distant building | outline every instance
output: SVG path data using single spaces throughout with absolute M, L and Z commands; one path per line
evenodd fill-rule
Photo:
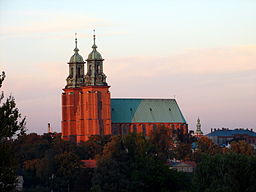
M 194 135 L 196 136 L 194 137 L 199 137 L 203 136 L 203 133 L 201 129 L 201 125 L 199 117 L 198 117 L 197 121 L 196 130 Z
M 193 161 L 180 161 L 182 162 L 176 161 L 178 162 L 171 162 L 170 165 L 170 169 L 173 169 L 178 171 L 179 172 L 183 172 L 190 173 L 194 172 L 196 165 L 197 164 Z
M 256 144 L 256 132 L 253 132 L 253 130 L 245 129 L 237 129 L 231 130 L 227 128 L 223 128 L 221 129 L 211 129 L 211 133 L 207 134 L 206 136 L 214 142 L 215 144 L 220 145 L 226 145 L 233 141 L 236 141 L 243 140 L 250 144 Z
M 97 163 L 96 160 L 92 159 L 94 160 L 81 160 L 82 166 L 82 168 L 96 168 L 97 167 Z

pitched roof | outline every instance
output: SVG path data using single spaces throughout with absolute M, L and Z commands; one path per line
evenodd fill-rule
M 112 122 L 115 123 L 187 123 L 181 112 L 175 99 L 122 99 L 117 98 L 111 99 L 112 117 Z
M 256 133 L 252 131 L 245 129 L 240 129 L 230 130 L 224 129 L 226 130 L 217 130 L 206 135 L 207 136 L 227 136 L 242 135 L 256 136 Z
M 97 166 L 96 160 L 81 160 L 82 164 L 83 162 L 82 167 L 85 168 L 96 168 Z

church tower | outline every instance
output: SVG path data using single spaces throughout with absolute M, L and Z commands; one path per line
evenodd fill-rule
M 200 137 L 203 136 L 203 133 L 201 129 L 201 125 L 199 117 L 198 117 L 196 126 L 196 130 L 195 135 L 196 137 Z
M 103 62 L 104 60 L 101 55 L 97 50 L 97 47 L 95 43 L 95 35 L 93 35 L 93 51 L 88 55 L 87 62 L 87 71 L 85 76 L 84 73 L 84 65 L 85 63 L 82 57 L 78 53 L 79 49 L 77 47 L 77 37 L 75 40 L 75 44 L 74 55 L 70 58 L 69 65 L 69 75 L 67 78 L 67 84 L 63 90 L 62 97 L 62 138 L 65 140 L 72 140 L 77 142 L 86 141 L 92 135 L 108 135 L 112 134 L 111 123 L 111 112 L 109 87 L 106 81 L 106 76 L 103 72 Z

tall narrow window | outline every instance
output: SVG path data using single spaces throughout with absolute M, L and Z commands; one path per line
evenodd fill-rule
M 73 77 L 73 73 L 74 73 L 73 67 L 72 67 L 70 72 L 70 76 Z
M 142 132 L 145 137 L 146 134 L 146 129 L 145 125 L 142 125 Z
M 133 132 L 136 133 L 137 133 L 137 129 L 136 125 L 133 125 Z
M 81 75 L 81 69 L 82 68 L 78 67 L 78 73 L 77 74 L 79 78 Z

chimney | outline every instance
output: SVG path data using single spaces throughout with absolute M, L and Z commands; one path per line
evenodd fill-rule
M 211 134 L 213 132 L 213 128 L 211 128 Z
M 51 127 L 49 122 L 48 125 L 48 133 L 51 133 Z
M 251 127 L 251 132 L 253 132 L 253 129 Z

